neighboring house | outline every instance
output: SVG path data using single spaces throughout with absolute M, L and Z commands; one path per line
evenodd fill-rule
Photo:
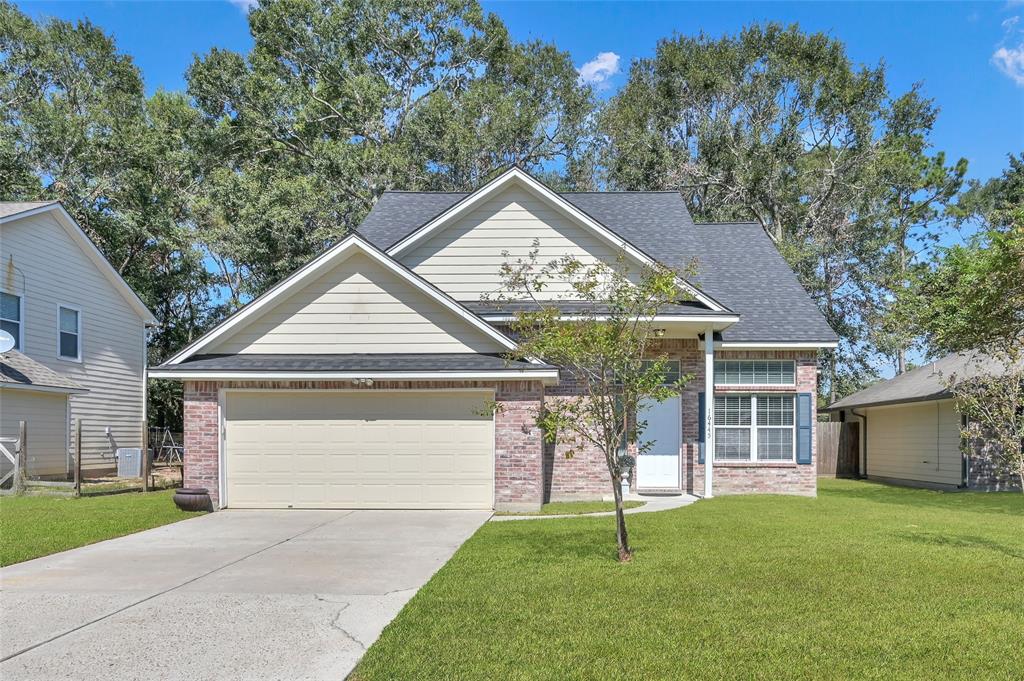
M 141 447 L 145 420 L 146 326 L 155 321 L 151 313 L 58 202 L 9 203 L 0 203 L 0 326 L 15 337 L 17 351 L 86 391 L 71 395 L 68 418 L 83 420 L 82 469 L 96 474 L 116 468 L 115 451 L 120 447 Z M 61 464 L 34 471 L 30 461 L 28 475 L 65 476 L 70 466 L 69 441 L 55 437 L 52 447 L 62 443 L 60 451 L 42 452 L 42 430 L 52 428 L 48 420 L 54 408 L 40 409 L 26 411 L 30 457 L 44 457 L 47 462 L 59 460 Z M 3 436 L 9 436 L 8 420 L 5 412 Z
M 834 419 L 858 423 L 867 437 L 860 437 L 860 474 L 869 478 L 896 483 L 950 489 L 961 488 L 996 490 L 1014 486 L 1016 481 L 998 475 L 985 457 L 966 454 L 961 445 L 961 429 L 965 418 L 957 411 L 954 397 L 949 388 L 950 381 L 959 381 L 1001 370 L 1001 365 L 990 358 L 972 353 L 954 353 L 888 380 L 878 382 L 865 389 L 837 401 L 821 411 L 832 413 Z
M 774 492 L 813 495 L 816 491 L 813 439 L 818 348 L 835 346 L 835 336 L 763 230 L 756 224 L 694 224 L 678 192 L 557 193 L 515 168 L 472 193 L 386 192 L 358 229 L 149 374 L 184 381 L 185 483 L 209 488 L 221 507 L 317 507 L 534 509 L 549 499 L 595 499 L 611 493 L 603 455 L 587 451 L 568 459 L 545 444 L 532 416 L 547 396 L 577 394 L 573 379 L 541 361 L 508 363 L 501 357 L 516 345 L 502 330 L 516 305 L 496 306 L 481 299 L 501 287 L 499 268 L 507 258 L 525 257 L 537 242 L 541 262 L 570 253 L 585 262 L 615 263 L 621 254 L 635 271 L 655 260 L 682 271 L 696 257 L 700 274 L 682 283 L 690 298 L 668 307 L 655 318 L 663 335 L 655 351 L 666 353 L 676 371 L 696 377 L 678 397 L 644 410 L 653 447 L 639 459 L 632 486 L 641 491 L 713 493 Z M 568 286 L 555 280 L 544 294 L 561 299 Z M 706 476 L 705 451 L 714 453 L 713 475 Z M 580 303 L 558 300 L 569 318 Z M 492 399 L 498 405 L 492 416 L 485 408 Z
M 34 476 L 57 477 L 66 475 L 69 470 L 68 452 L 70 445 L 69 419 L 71 395 L 82 395 L 87 391 L 74 381 L 53 371 L 16 350 L 0 353 L 0 438 L 20 438 L 20 423 L 31 424 L 31 438 L 26 433 L 28 443 L 26 469 Z M 0 478 L 10 470 L 7 458 L 0 458 Z

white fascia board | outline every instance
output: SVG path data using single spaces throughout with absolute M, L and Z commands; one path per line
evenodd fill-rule
M 354 232 L 297 270 L 193 343 L 185 348 L 168 360 L 166 364 L 178 364 L 230 331 L 237 328 L 244 322 L 295 288 L 346 257 L 355 250 L 367 255 L 458 315 L 509 350 L 515 350 L 517 346 L 513 340 L 488 324 L 428 282 L 390 258 Z
M 738 342 L 716 341 L 714 344 L 716 348 L 727 349 L 748 349 L 771 350 L 804 349 L 835 348 L 839 345 L 837 341 L 783 342 Z
M 646 319 L 655 323 L 669 323 L 676 322 L 721 324 L 730 325 L 739 321 L 739 316 L 735 315 L 697 316 L 689 316 L 685 317 L 657 315 Z M 608 321 L 610 317 L 603 315 L 588 316 L 570 315 L 563 315 L 557 318 L 561 321 L 578 321 L 583 320 Z M 494 314 L 481 314 L 480 316 L 489 322 L 504 323 L 515 321 L 518 317 L 514 315 Z
M 393 380 L 426 380 L 430 381 L 465 380 L 527 380 L 558 381 L 559 374 L 557 369 L 534 370 L 480 371 L 459 371 L 438 372 L 434 371 L 390 372 L 371 371 L 363 372 L 295 372 L 213 371 L 165 371 L 157 369 L 151 369 L 148 374 L 150 378 L 189 380 L 253 380 L 264 381 L 369 379 L 382 381 Z
M 146 326 L 155 326 L 156 318 L 139 297 L 110 263 L 75 220 L 64 208 L 60 203 L 52 203 L 0 218 L 0 224 L 22 219 L 47 212 L 54 211 L 61 225 L 100 271 L 116 288 L 142 319 Z
M 656 261 L 652 257 L 640 250 L 519 168 L 512 168 L 474 192 L 470 194 L 442 213 L 392 246 L 387 251 L 388 255 L 395 258 L 434 233 L 443 225 L 466 213 L 489 196 L 499 191 L 512 182 L 518 181 L 542 196 L 571 217 L 580 222 L 606 241 L 625 252 L 639 262 L 648 265 L 655 265 Z M 677 277 L 678 285 L 714 311 L 726 311 L 724 306 L 681 277 Z

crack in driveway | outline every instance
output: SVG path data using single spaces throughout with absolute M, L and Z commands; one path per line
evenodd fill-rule
M 0 662 L 5 662 L 36 649 L 58 640 L 68 635 L 91 626 L 137 606 L 174 591 L 269 550 L 349 516 L 351 511 L 339 517 L 335 517 L 256 550 L 173 586 L 132 602 L 122 607 L 57 634 L 42 641 L 23 648 L 0 659 Z

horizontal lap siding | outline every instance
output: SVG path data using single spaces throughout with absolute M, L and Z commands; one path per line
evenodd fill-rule
M 502 287 L 501 264 L 527 258 L 534 246 L 534 240 L 539 240 L 538 263 L 543 264 L 570 254 L 586 264 L 601 261 L 615 265 L 620 250 L 547 203 L 518 188 L 510 188 L 491 199 L 410 251 L 399 259 L 408 267 L 459 300 L 478 300 L 482 294 L 498 292 Z M 541 295 L 554 296 L 570 292 L 570 287 L 563 283 L 553 282 Z M 633 263 L 632 270 L 635 276 L 639 275 L 639 265 Z
M 942 401 L 871 409 L 867 409 L 867 473 L 872 477 L 899 479 L 955 485 L 962 483 L 962 469 L 960 449 L 959 418 L 951 401 Z
M 36 361 L 77 382 L 90 392 L 71 397 L 71 417 L 83 420 L 83 468 L 88 471 L 107 470 L 115 466 L 114 452 L 117 447 L 141 447 L 143 410 L 144 323 L 135 310 L 49 212 L 3 224 L 0 244 L 3 272 L 0 288 L 24 297 L 25 334 L 23 352 Z M 81 310 L 82 363 L 57 358 L 57 305 L 68 305 Z
M 0 438 L 19 438 L 19 421 L 25 421 L 27 425 L 28 454 L 27 471 L 29 476 L 59 476 L 67 473 L 68 432 L 67 427 L 67 395 L 60 393 L 37 392 L 20 389 L 0 389 Z
M 437 352 L 495 352 L 503 350 L 495 341 L 394 273 L 384 268 L 363 254 L 351 257 L 210 348 L 210 352 L 247 353 Z

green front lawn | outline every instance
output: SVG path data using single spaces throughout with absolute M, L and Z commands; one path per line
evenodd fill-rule
M 1024 660 L 1024 494 L 945 493 L 890 487 L 858 481 L 821 480 L 818 499 L 764 496 L 721 497 L 672 511 L 629 516 L 628 523 L 637 555 L 629 565 L 614 562 L 613 517 L 485 524 L 410 602 L 367 653 L 353 677 L 365 681 L 377 679 L 806 678 L 1020 678 Z
M 173 490 L 147 493 L 127 493 L 105 496 L 79 498 L 44 496 L 0 497 L 0 565 L 7 565 L 178 521 L 199 514 L 180 512 L 172 502 Z
M 569 502 L 551 502 L 542 505 L 540 511 L 531 513 L 500 512 L 495 515 L 579 515 L 604 512 L 611 512 L 615 510 L 614 501 L 571 501 Z M 642 506 L 647 502 L 639 501 L 624 501 L 623 508 L 628 510 Z

